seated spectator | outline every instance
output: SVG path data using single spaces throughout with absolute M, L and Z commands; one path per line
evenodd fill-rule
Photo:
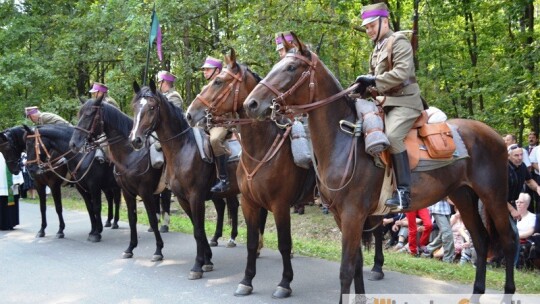
M 405 246 L 408 236 L 408 221 L 404 214 L 403 213 L 399 213 L 400 218 L 397 220 L 395 220 L 393 225 L 392 226 L 392 231 L 398 235 L 398 243 L 393 248 L 394 251 L 399 251 L 406 247 Z
M 383 219 L 383 236 L 387 234 L 387 232 L 390 236 L 389 240 L 387 241 L 385 245 L 385 249 L 387 249 L 398 244 L 399 238 L 399 228 L 394 231 L 393 227 L 396 222 L 397 221 L 402 219 L 405 217 L 403 213 L 399 213 L 397 214 L 387 214 Z
M 417 232 L 422 231 L 419 244 L 422 253 L 429 242 L 430 234 L 432 230 L 432 223 L 429 211 L 426 207 L 418 210 L 405 213 L 409 224 L 409 231 L 408 235 L 409 243 L 409 248 L 411 255 L 415 256 L 419 256 L 417 238 Z M 416 220 L 417 216 L 421 219 L 423 225 L 423 229 L 418 229 Z
M 454 259 L 454 243 L 451 224 L 450 226 L 451 207 L 448 198 L 445 198 L 428 208 L 435 221 L 436 224 L 439 228 L 439 232 L 433 241 L 428 244 L 421 256 L 427 257 L 431 256 L 438 248 L 444 247 L 444 251 L 443 262 L 452 263 Z
M 517 223 L 517 227 L 520 240 L 520 243 L 525 243 L 526 239 L 533 235 L 535 227 L 536 215 L 528 211 L 528 209 L 531 199 L 530 195 L 527 193 L 520 193 L 519 198 L 515 201 L 517 209 L 521 219 Z

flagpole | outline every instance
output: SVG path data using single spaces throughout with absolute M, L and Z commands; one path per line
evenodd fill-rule
M 143 78 L 143 86 L 147 85 L 146 84 L 147 79 L 148 71 L 150 56 L 150 50 L 152 45 L 151 38 L 152 25 L 153 23 L 155 11 L 155 2 L 153 8 L 152 12 L 152 16 L 150 24 L 149 37 L 147 51 L 145 68 Z

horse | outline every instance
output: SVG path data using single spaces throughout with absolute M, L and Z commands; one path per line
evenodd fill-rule
M 72 152 L 69 147 L 69 141 L 74 129 L 70 124 L 55 124 L 39 126 L 32 128 L 24 126 L 26 132 L 25 136 L 27 156 L 27 170 L 33 176 L 38 176 L 50 171 L 64 182 L 74 184 L 84 201 L 90 218 L 91 230 L 87 239 L 92 242 L 100 242 L 103 229 L 101 215 L 101 192 L 103 191 L 109 200 L 114 201 L 118 215 L 120 200 L 120 188 L 115 181 L 111 164 L 95 161 L 95 152 L 82 154 Z M 64 167 L 69 179 L 58 173 L 58 169 Z
M 259 239 L 258 229 L 259 225 L 259 213 L 263 208 L 273 212 L 277 228 L 279 248 L 284 264 L 281 281 L 272 296 L 276 298 L 286 298 L 293 292 L 290 286 L 293 276 L 293 271 L 290 259 L 292 244 L 289 208 L 312 194 L 315 186 L 315 173 L 313 168 L 305 169 L 296 165 L 292 156 L 291 141 L 288 135 L 288 125 L 284 127 L 270 120 L 262 121 L 247 118 L 244 108 L 238 106 L 262 79 L 245 65 L 237 63 L 235 51 L 231 50 L 230 55 L 225 57 L 227 67 L 193 100 L 186 113 L 186 117 L 191 126 L 199 125 L 206 126 L 217 123 L 225 124 L 237 124 L 241 134 L 242 152 L 240 163 L 236 173 L 242 195 L 242 208 L 246 221 L 248 233 L 247 247 L 248 255 L 245 275 L 234 294 L 238 296 L 250 295 L 253 289 L 252 281 L 256 273 L 256 252 Z M 372 279 L 377 280 L 383 278 L 382 265 L 383 261 L 382 238 L 376 233 L 377 244 L 375 264 Z M 229 113 L 241 119 L 227 119 Z
M 35 237 L 45 237 L 45 230 L 47 226 L 46 211 L 46 187 L 48 186 L 51 190 L 51 192 L 59 220 L 59 229 L 56 234 L 56 238 L 64 238 L 65 223 L 63 217 L 61 190 L 61 185 L 65 182 L 58 176 L 65 176 L 67 169 L 64 165 L 56 169 L 56 174 L 50 171 L 39 174 L 33 174 L 29 171 L 34 182 L 40 202 L 41 220 L 41 227 Z M 0 133 L 0 150 L 6 159 L 7 165 L 11 173 L 18 174 L 20 170 L 21 153 L 26 151 L 26 147 L 25 136 L 26 132 L 24 126 L 14 127 L 5 130 Z M 119 206 L 120 199 L 116 200 L 114 196 L 108 190 L 105 195 L 109 205 L 107 223 L 114 221 L 112 227 L 114 229 L 118 228 Z
M 215 165 L 205 162 L 200 155 L 194 136 L 194 131 L 188 124 L 181 109 L 175 106 L 167 100 L 165 96 L 156 90 L 155 82 L 151 81 L 149 86 L 140 88 L 136 81 L 133 85 L 135 95 L 131 103 L 136 120 L 130 139 L 132 144 L 136 148 L 142 148 L 147 142 L 147 138 L 155 131 L 161 144 L 167 166 L 167 176 L 172 190 L 178 199 L 181 206 L 191 219 L 194 229 L 194 235 L 197 245 L 196 261 L 190 272 L 188 279 L 192 280 L 202 278 L 203 271 L 213 271 L 212 252 L 208 242 L 204 228 L 205 212 L 204 200 L 214 197 L 226 198 L 228 202 L 238 206 L 237 196 L 239 192 L 237 183 L 234 174 L 229 174 L 231 187 L 228 192 L 212 194 L 209 190 L 216 180 Z M 233 173 L 238 164 L 237 162 L 228 162 L 228 170 Z
M 318 57 L 307 49 L 294 34 L 294 44 L 287 44 L 287 56 L 276 64 L 269 73 L 255 88 L 246 99 L 243 106 L 250 118 L 261 118 L 309 112 L 308 122 L 311 135 L 321 197 L 328 202 L 342 233 L 342 256 L 340 270 L 341 295 L 349 294 L 353 280 L 356 294 L 365 294 L 362 271 L 363 259 L 360 243 L 362 238 L 359 232 L 367 217 L 376 210 L 381 192 L 385 170 L 376 166 L 372 157 L 365 152 L 365 142 L 363 137 L 353 137 L 339 129 L 340 120 L 355 121 L 356 115 L 353 100 L 346 94 L 354 89 L 343 91 L 339 82 Z M 478 254 L 478 258 L 472 300 L 476 302 L 485 291 L 486 269 L 486 260 L 488 245 L 501 244 L 507 261 L 512 261 L 515 254 L 515 234 L 510 225 L 507 207 L 507 149 L 500 136 L 490 127 L 480 122 L 466 119 L 452 119 L 446 123 L 457 128 L 467 150 L 469 157 L 456 160 L 450 165 L 429 171 L 412 173 L 412 204 L 410 210 L 424 208 L 448 195 L 461 212 L 466 227 L 470 232 Z M 511 296 L 515 291 L 513 263 L 507 263 L 504 292 Z M 483 224 L 478 207 L 479 198 L 483 203 L 488 225 Z

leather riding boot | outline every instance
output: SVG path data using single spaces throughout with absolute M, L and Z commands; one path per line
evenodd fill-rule
M 407 151 L 396 154 L 391 154 L 393 164 L 393 168 L 396 179 L 397 185 L 397 189 L 394 193 L 393 197 L 387 200 L 385 205 L 393 209 L 401 210 L 409 208 L 410 200 L 410 193 L 411 175 Z
M 227 154 L 216 157 L 216 165 L 218 173 L 219 179 L 218 177 L 218 182 L 211 188 L 211 192 L 214 192 L 219 193 L 228 191 L 230 187 L 230 183 L 229 181 L 227 167 L 227 163 L 229 156 Z

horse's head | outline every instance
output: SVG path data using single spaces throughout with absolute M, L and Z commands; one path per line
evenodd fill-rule
M 95 140 L 103 133 L 103 96 L 85 101 L 81 99 L 82 106 L 81 107 L 78 114 L 79 121 L 74 131 L 69 144 L 70 149 L 75 152 L 79 152 L 85 148 L 88 145 L 94 144 Z
M 315 54 L 311 53 L 295 34 L 291 33 L 293 37 L 293 43 L 289 43 L 284 39 L 287 52 L 284 58 L 275 65 L 265 78 L 261 81 L 244 101 L 244 108 L 249 116 L 256 118 L 261 118 L 269 115 L 271 109 L 278 112 L 282 106 L 307 104 L 312 102 L 314 86 L 316 82 L 315 73 L 319 61 Z
M 234 49 L 231 49 L 230 54 L 225 57 L 226 68 L 221 71 L 219 75 L 206 86 L 203 89 L 192 102 L 187 111 L 186 116 L 188 123 L 192 126 L 198 125 L 207 126 L 212 119 L 223 115 L 227 113 L 235 113 L 239 111 L 241 104 L 260 80 L 256 74 L 248 70 L 246 66 L 237 63 Z
M 160 105 L 166 101 L 166 97 L 156 90 L 155 82 L 151 79 L 149 88 L 145 86 L 141 88 L 136 81 L 133 83 L 133 87 L 135 95 L 131 103 L 134 115 L 134 122 L 130 137 L 130 140 L 133 148 L 137 150 L 142 148 L 145 144 L 148 137 L 155 131 L 158 126 Z
M 19 174 L 21 167 L 20 168 L 21 153 L 16 150 L 11 134 L 10 129 L 6 130 L 1 132 L 0 135 L 0 151 L 3 155 L 5 159 L 7 166 L 9 170 L 12 174 Z

